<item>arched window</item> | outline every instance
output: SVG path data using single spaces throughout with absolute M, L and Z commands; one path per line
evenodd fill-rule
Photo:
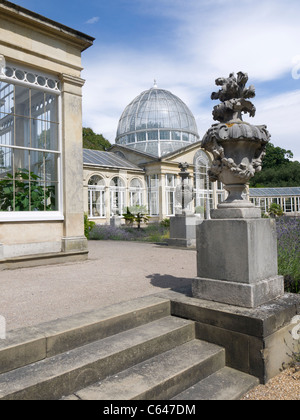
M 129 190 L 130 198 L 130 206 L 142 206 L 143 204 L 143 187 L 142 182 L 137 178 L 133 178 L 130 184 L 130 192 Z
M 111 215 L 121 215 L 124 213 L 126 205 L 125 198 L 125 184 L 123 180 L 119 177 L 115 177 L 111 180 L 110 185 L 110 189 L 111 211 Z
M 103 218 L 106 216 L 105 203 L 105 182 L 103 178 L 97 175 L 93 175 L 90 179 L 88 183 L 88 198 L 89 218 Z
M 166 206 L 167 216 L 174 216 L 175 214 L 175 202 L 176 182 L 176 176 L 172 174 L 166 174 L 165 176 L 165 180 L 166 200 Z
M 195 204 L 196 212 L 203 214 L 204 217 L 209 218 L 210 216 L 210 210 L 213 209 L 213 190 L 211 181 L 209 180 L 208 171 L 211 165 L 211 161 L 209 157 L 203 150 L 199 150 L 196 154 L 194 160 L 195 173 L 194 174 L 194 185 L 196 194 L 195 197 Z

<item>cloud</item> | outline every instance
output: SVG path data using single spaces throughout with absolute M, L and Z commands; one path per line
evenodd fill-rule
M 213 122 L 211 113 L 215 102 L 210 100 L 210 93 L 216 89 L 215 78 L 222 76 L 228 76 L 230 72 L 246 71 L 249 75 L 249 84 L 259 84 L 261 89 L 266 81 L 274 83 L 273 93 L 265 93 L 264 98 L 254 100 L 257 110 L 256 118 L 250 121 L 254 124 L 267 124 L 272 136 L 272 140 L 275 144 L 293 151 L 296 158 L 300 160 L 300 143 L 298 139 L 299 127 L 297 114 L 300 109 L 300 90 L 283 93 L 279 80 L 292 79 L 294 74 L 298 74 L 298 66 L 300 30 L 298 19 L 300 12 L 300 1 L 290 0 L 286 3 L 276 0 L 269 1 L 247 0 L 205 0 L 198 2 L 191 0 L 160 0 L 159 7 L 151 0 L 135 0 L 137 19 L 146 19 L 151 16 L 168 19 L 168 35 L 158 30 L 154 45 L 137 42 L 129 45 L 124 38 L 117 44 L 105 45 L 97 42 L 83 57 L 84 72 L 83 77 L 87 80 L 84 90 L 84 124 L 92 126 L 95 131 L 103 133 L 110 141 L 114 141 L 119 119 L 124 109 L 137 95 L 153 86 L 153 80 L 157 79 L 159 87 L 170 91 L 181 98 L 194 113 L 201 137 Z
M 94 17 L 85 22 L 87 24 L 94 24 L 98 22 L 100 18 L 98 17 Z

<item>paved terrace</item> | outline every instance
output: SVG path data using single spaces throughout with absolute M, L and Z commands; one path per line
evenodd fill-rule
M 89 241 L 89 260 L 84 262 L 62 264 L 12 270 L 0 271 L 0 314 L 6 318 L 7 331 L 48 321 L 95 309 L 139 297 L 157 293 L 167 289 L 177 289 L 190 284 L 192 278 L 196 277 L 196 251 L 176 249 L 144 243 L 109 241 Z

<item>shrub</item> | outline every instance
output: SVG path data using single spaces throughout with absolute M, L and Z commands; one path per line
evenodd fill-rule
M 277 227 L 278 247 L 278 268 L 279 274 L 284 276 L 285 280 L 285 289 L 287 292 L 300 293 L 300 219 L 285 217 L 281 217 L 276 220 Z
M 90 235 L 93 228 L 95 227 L 96 223 L 92 221 L 89 220 L 87 214 L 85 214 L 84 217 L 84 233 L 87 239 L 90 239 Z

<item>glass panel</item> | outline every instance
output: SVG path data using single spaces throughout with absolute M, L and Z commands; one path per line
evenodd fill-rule
M 161 130 L 160 133 L 160 139 L 163 140 L 170 140 L 170 131 Z
M 167 174 L 166 177 L 166 186 L 169 187 L 174 187 L 175 185 L 175 176 L 173 175 Z
M 30 147 L 30 120 L 29 118 L 16 116 L 15 119 L 15 144 L 16 146 L 25 147 Z
M 89 193 L 89 201 L 90 217 L 105 217 L 105 195 L 104 191 L 90 190 Z
M 38 91 L 34 89 L 31 89 L 31 118 L 35 118 L 46 119 L 44 118 L 43 118 L 45 111 L 45 96 L 44 92 Z
M 57 154 L 47 153 L 45 155 L 45 180 L 48 181 L 58 181 L 58 159 L 59 159 Z
M 181 138 L 181 133 L 176 131 L 172 131 L 172 140 L 179 140 L 180 142 Z
M 0 82 L 0 112 L 7 113 L 13 113 L 14 111 L 14 85 L 3 83 L 5 82 Z
M 46 181 L 45 188 L 45 210 L 48 211 L 58 211 L 58 198 L 57 198 L 59 194 L 58 191 L 59 191 L 59 187 L 58 183 L 47 183 Z
M 58 124 L 40 120 L 32 120 L 31 127 L 31 147 L 41 149 L 58 150 Z
M 88 185 L 95 186 L 105 186 L 105 182 L 103 178 L 97 175 L 91 177 L 88 183 Z
M 31 178 L 40 180 L 45 181 L 46 179 L 46 174 L 45 176 L 46 171 L 45 166 L 45 155 L 43 152 L 39 152 L 31 151 L 30 154 L 30 171 L 32 174 Z
M 173 191 L 167 193 L 167 215 L 170 216 L 174 215 L 175 213 L 175 208 L 174 203 L 175 205 L 174 195 L 175 195 Z
M 12 173 L 12 149 L 10 148 L 4 147 L 0 147 L 0 178 L 2 179 L 8 176 L 6 175 L 10 173 Z
M 30 117 L 30 89 L 28 88 L 21 87 L 16 85 L 15 88 L 15 105 L 14 112 L 16 115 Z
M 158 131 L 149 131 L 148 134 L 148 140 L 158 140 L 159 136 L 158 138 Z
M 128 143 L 135 143 L 135 134 L 131 134 L 129 135 L 128 136 Z
M 7 145 L 13 145 L 14 143 L 14 117 L 10 115 L 0 114 L 0 144 Z
M 141 133 L 137 133 L 137 140 L 138 142 L 145 141 L 146 141 L 146 132 L 139 132 Z
M 187 133 L 182 133 L 182 140 L 188 142 L 189 140 L 189 134 Z
M 45 101 L 45 107 L 46 113 L 45 118 L 49 121 L 54 122 L 58 122 L 58 101 L 56 96 L 54 95 L 46 94 Z

